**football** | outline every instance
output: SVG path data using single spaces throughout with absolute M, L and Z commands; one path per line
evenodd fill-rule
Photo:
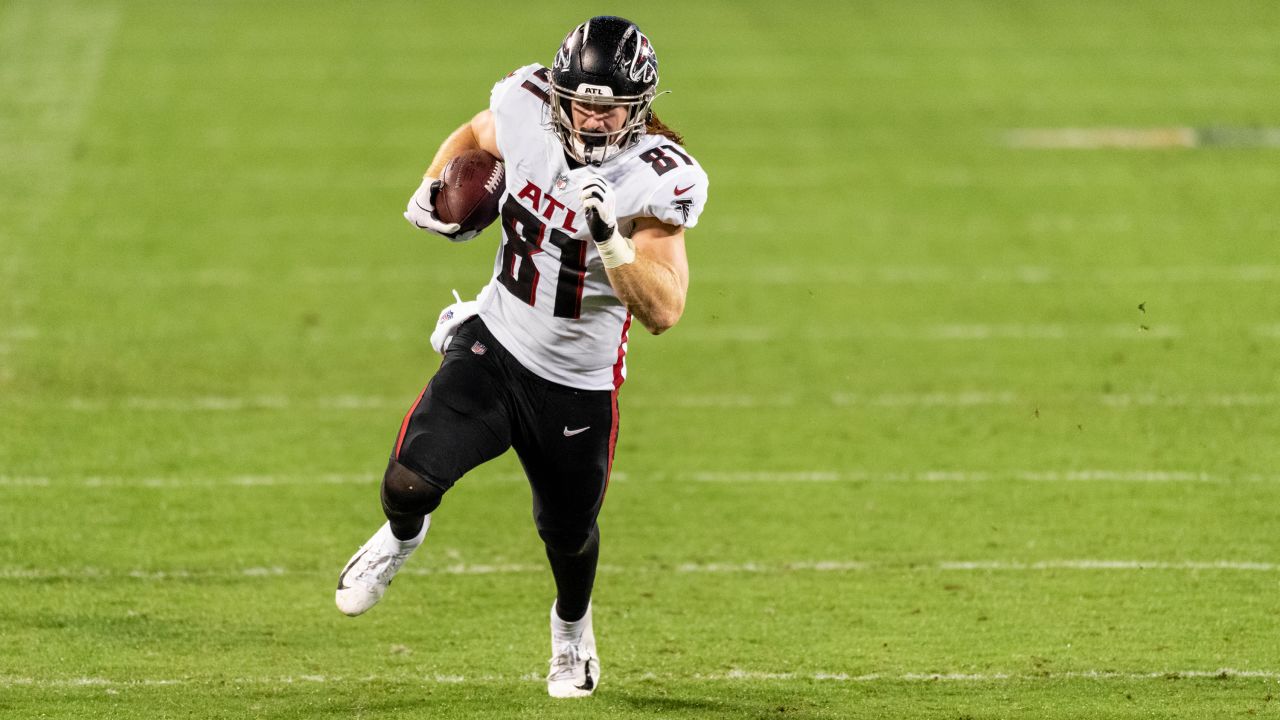
M 505 169 L 502 161 L 482 149 L 473 149 L 465 152 L 453 158 L 446 166 L 441 178 L 442 185 L 435 200 L 435 213 L 442 222 L 460 224 L 462 231 L 479 231 L 491 224 L 499 214 L 499 202 L 505 187 Z

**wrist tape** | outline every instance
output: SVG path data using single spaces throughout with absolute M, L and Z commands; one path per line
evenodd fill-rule
M 622 235 L 615 226 L 613 235 L 604 242 L 597 242 L 596 247 L 603 261 L 606 268 L 614 268 L 631 263 L 635 260 L 635 248 L 632 240 Z

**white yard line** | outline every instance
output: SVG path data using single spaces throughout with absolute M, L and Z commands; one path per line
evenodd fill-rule
M 97 96 L 109 49 L 114 41 L 122 10 L 107 4 L 11 3 L 0 14 L 0 91 L 12 105 L 6 109 L 5 132 L 0 133 L 0 152 L 6 160 L 0 168 L 0 178 L 20 180 L 22 189 L 39 188 L 41 203 L 22 206 L 26 212 L 21 232 L 33 232 L 52 215 L 69 187 L 72 176 L 63 171 Z
M 1110 560 L 1106 559 L 1067 559 L 1030 562 L 1004 561 L 940 561 L 930 565 L 900 566 L 853 561 L 807 561 L 780 563 L 747 562 L 743 563 L 685 563 L 676 567 L 677 572 L 694 573 L 764 573 L 768 574 L 799 571 L 822 572 L 845 572 L 910 569 L 915 570 L 931 569 L 938 571 L 1011 571 L 1078 570 L 1157 570 L 1190 571 L 1213 570 L 1247 572 L 1280 572 L 1280 565 L 1275 563 L 1225 560 L 1195 561 Z
M 869 483 L 902 482 L 935 483 L 964 483 L 1008 481 L 1055 483 L 1091 482 L 1136 483 L 1225 483 L 1234 482 L 1267 483 L 1280 482 L 1280 476 L 1251 474 L 1238 476 L 1217 475 L 1200 471 L 1180 470 L 1123 470 L 1101 469 L 1051 470 L 1018 470 L 998 471 L 939 469 L 934 470 L 894 471 L 831 470 L 763 471 L 698 471 L 690 473 L 690 479 L 699 482 L 736 484 L 745 483 L 828 483 L 852 482 Z
M 945 285 L 1038 285 L 1061 284 L 1093 285 L 1176 284 L 1267 284 L 1280 282 L 1280 265 L 1264 264 L 1191 266 L 1074 268 L 1039 265 L 998 266 L 927 265 L 863 265 L 779 266 L 771 265 L 738 267 L 731 270 L 710 269 L 697 273 L 697 283 L 717 284 L 783 286 L 839 285 L 846 286 Z M 170 286 L 228 288 L 273 284 L 321 285 L 325 286 L 435 282 L 445 284 L 456 274 L 444 272 L 432 274 L 430 268 L 376 267 L 341 268 L 337 267 L 299 267 L 283 274 L 267 274 L 242 266 L 213 267 L 205 266 L 184 270 L 150 271 L 133 274 L 126 270 L 108 275 L 87 271 L 75 281 L 91 284 L 123 284 L 146 287 Z M 440 298 L 442 305 L 447 298 L 447 293 Z
M 1126 672 L 1097 670 L 1025 673 L 1019 672 L 948 673 L 928 672 L 889 673 L 853 673 L 835 670 L 800 672 L 737 669 L 713 673 L 671 673 L 613 674 L 610 683 L 685 681 L 741 683 L 809 682 L 862 684 L 883 683 L 967 683 L 971 684 L 1048 683 L 1069 680 L 1136 682 L 1185 679 L 1246 680 L 1280 681 L 1280 670 L 1176 669 Z M 281 687 L 294 685 L 407 684 L 415 685 L 496 684 L 540 683 L 544 679 L 537 673 L 504 676 L 487 674 L 472 676 L 436 673 L 395 676 L 368 674 L 350 676 L 309 674 L 226 677 L 222 676 L 118 679 L 96 676 L 58 678 L 13 676 L 0 676 L 0 688 L 19 688 L 100 689 L 215 685 L 219 686 L 260 685 Z
M 636 397 L 623 399 L 624 407 L 650 408 L 727 409 L 793 407 L 827 403 L 835 407 L 926 408 L 960 408 L 1041 404 L 1050 401 L 1094 404 L 1113 409 L 1160 407 L 1225 408 L 1269 407 L 1280 406 L 1280 392 L 1125 393 L 1031 394 L 1010 389 L 966 389 L 949 391 L 863 393 L 837 390 L 824 396 L 800 396 L 794 393 L 761 393 L 685 394 L 669 398 Z M 405 397 L 361 395 L 342 395 L 323 397 L 293 397 L 281 395 L 254 396 L 130 396 L 108 399 L 72 397 L 62 402 L 66 409 L 79 412 L 217 412 L 321 410 L 338 411 L 386 410 L 403 413 L 413 400 Z
M 407 410 L 413 401 L 411 397 L 400 397 L 345 395 L 309 398 L 297 398 L 281 395 L 235 396 L 129 396 L 111 399 L 72 397 L 65 402 L 65 408 L 76 411 L 95 412 L 113 411 L 126 412 L 194 412 L 200 411 L 233 412 L 253 410 L 357 410 L 382 409 Z
M 0 341 L 8 343 L 33 340 L 41 336 L 38 329 L 33 326 L 14 326 L 16 327 L 0 328 Z
M 1053 570 L 1105 571 L 1210 571 L 1260 573 L 1280 573 L 1280 563 L 1218 559 L 1175 561 L 1125 559 L 1060 559 L 1028 562 L 1008 560 L 941 561 L 925 564 L 876 563 L 852 560 L 810 560 L 783 562 L 746 561 L 738 562 L 682 563 L 674 568 L 675 572 L 687 574 L 749 574 L 887 572 L 1039 572 Z M 271 566 L 224 570 L 174 568 L 165 570 L 146 569 L 70 568 L 0 568 L 0 580 L 14 581 L 59 579 L 68 580 L 112 580 L 129 579 L 150 582 L 217 579 L 250 579 L 327 576 L 336 573 L 325 570 L 300 570 Z M 538 563 L 454 563 L 436 567 L 405 567 L 401 575 L 453 575 L 457 576 L 537 574 L 547 572 L 546 566 Z M 671 568 L 661 565 L 624 566 L 605 564 L 598 568 L 604 574 L 669 573 Z
M 381 480 L 382 473 L 328 474 L 234 475 L 218 477 L 144 476 L 81 476 L 77 477 L 13 476 L 0 475 L 0 487 L 148 488 L 163 489 L 296 486 L 305 485 L 363 485 L 376 487 Z M 525 482 L 526 478 L 522 473 L 487 473 L 481 482 Z M 613 471 L 610 482 L 625 482 L 629 476 L 624 471 Z
M 1039 483 L 1190 483 L 1223 484 L 1238 483 L 1267 484 L 1280 482 L 1280 475 L 1247 474 L 1226 475 L 1190 470 L 1164 470 L 1144 469 L 1000 470 L 924 469 L 920 470 L 791 470 L 775 471 L 751 470 L 662 472 L 639 476 L 621 471 L 612 473 L 611 482 L 680 481 L 733 484 L 776 483 L 980 483 L 1007 481 Z M 233 475 L 221 477 L 107 476 L 52 477 L 46 476 L 0 476 L 0 487 L 56 487 L 180 489 L 202 487 L 264 487 L 310 485 L 376 485 L 381 474 L 370 472 L 346 474 Z M 485 476 L 482 482 L 525 482 L 523 474 L 503 472 Z
M 166 488 L 177 489 L 201 487 L 239 487 L 314 485 L 375 484 L 380 481 L 381 475 L 373 473 L 351 474 L 281 475 L 236 475 L 221 477 L 108 476 L 86 476 L 75 478 L 56 478 L 37 476 L 0 476 L 0 487 L 62 487 L 113 488 L 118 487 L 141 488 Z
M 1269 148 L 1280 147 L 1280 128 L 1232 126 L 1208 127 L 1169 126 L 1165 127 L 1070 127 L 1014 129 L 1004 132 L 1001 142 L 1008 147 L 1022 149 L 1074 150 L 1120 149 L 1127 150 L 1160 150 L 1222 147 L 1243 148 Z
M 44 239 L 41 230 L 68 201 L 66 196 L 74 178 L 72 156 L 98 92 L 122 11 L 111 3 L 43 3 L 19 2 L 0 4 L 0 93 L 5 107 L 0 122 L 0 187 L 16 191 L 13 197 L 6 193 L 0 213 L 0 224 L 7 232 L 3 240 L 5 258 L 0 278 L 9 310 L 3 320 L 8 327 L 0 330 L 0 355 L 10 357 L 23 351 L 14 341 L 30 340 L 40 331 L 17 322 L 30 322 L 31 310 L 51 288 L 47 281 L 36 282 L 31 269 L 32 250 Z M 0 383 L 7 384 L 16 378 L 14 367 L 0 366 Z
M 1075 149 L 1079 150 L 1112 148 L 1131 149 L 1150 149 L 1195 148 L 1198 144 L 1196 128 L 1185 127 L 1130 128 L 1121 127 L 1084 127 L 1080 128 L 1036 128 L 1016 129 L 1005 132 L 1002 143 L 1008 147 L 1026 149 Z
M 1274 563 L 1229 561 L 1225 560 L 1169 562 L 1165 561 L 1084 559 L 1080 560 L 1062 560 L 1040 561 L 1030 563 L 998 561 L 939 562 L 936 567 L 940 570 L 973 571 L 1025 571 L 1048 570 L 1223 570 L 1254 572 L 1273 572 L 1280 570 L 1280 566 Z
M 730 342 L 758 343 L 803 340 L 826 342 L 837 340 L 885 340 L 950 342 L 1050 340 L 1054 341 L 1125 340 L 1139 341 L 1182 337 L 1186 332 L 1179 326 L 1165 323 L 1136 321 L 1132 323 L 1106 324 L 1004 323 L 890 324 L 847 325 L 840 327 L 783 328 L 770 325 L 708 325 L 695 334 L 681 336 L 685 342 L 709 343 Z
M 1022 482 L 1055 484 L 1076 483 L 1127 483 L 1150 484 L 1177 483 L 1225 484 L 1280 484 L 1280 475 L 1252 474 L 1218 474 L 1195 470 L 1119 469 L 993 470 L 937 469 L 905 470 L 802 470 L 738 470 L 661 472 L 643 475 L 614 471 L 610 482 L 693 482 L 727 484 L 849 483 L 964 483 Z M 380 472 L 343 474 L 232 475 L 221 477 L 139 476 L 51 476 L 0 475 L 0 487 L 75 488 L 139 488 L 166 489 L 324 485 L 351 485 L 374 486 L 380 482 Z M 525 482 L 525 477 L 518 472 L 486 474 L 476 482 Z
M 196 570 L 179 568 L 167 570 L 117 570 L 89 567 L 76 568 L 0 568 L 0 580 L 45 580 L 49 579 L 88 580 L 130 579 L 148 581 L 230 578 L 262 578 L 292 576 L 305 577 L 331 574 L 326 571 L 307 571 L 291 570 L 280 567 L 253 567 L 236 570 Z M 543 565 L 514 563 L 478 564 L 457 563 L 436 568 L 406 567 L 399 572 L 405 575 L 467 575 L 528 574 L 546 571 Z
M 835 572 L 858 571 L 872 569 L 872 564 L 856 561 L 802 561 L 777 564 L 751 562 L 743 563 L 726 563 L 722 562 L 706 563 L 683 563 L 676 567 L 677 572 L 686 573 L 772 573 L 792 571 Z
M 803 673 L 733 670 L 722 673 L 696 674 L 692 677 L 703 680 L 746 681 L 824 681 L 862 683 L 877 682 L 933 682 L 978 683 L 1016 681 L 1025 682 L 1070 679 L 1138 681 L 1143 680 L 1193 678 L 1212 678 L 1217 679 L 1244 678 L 1280 680 L 1280 671 L 1239 670 L 1227 668 L 1215 670 L 1181 670 L 1138 672 L 1122 672 L 1091 670 L 1036 674 L 1012 673 L 935 673 L 921 672 L 897 674 L 872 673 L 855 675 L 839 672 L 823 672 Z
M 1018 394 L 1012 391 L 973 391 L 910 393 L 897 393 L 863 394 L 843 392 L 832 393 L 830 397 L 832 404 L 839 406 L 919 407 L 969 407 L 999 405 L 1009 405 L 1032 402 L 1028 399 L 1021 399 Z
M 1191 395 L 1180 393 L 1165 394 L 1145 393 L 1128 394 L 1122 393 L 1101 395 L 1101 400 L 1104 405 L 1117 408 L 1138 407 L 1219 407 L 1223 408 L 1246 407 L 1268 407 L 1280 405 L 1280 393 L 1270 392 L 1261 393 L 1251 392 L 1239 392 L 1235 393 L 1212 393 Z
M 0 487 L 47 487 L 52 485 L 53 481 L 49 477 L 27 476 L 0 476 Z

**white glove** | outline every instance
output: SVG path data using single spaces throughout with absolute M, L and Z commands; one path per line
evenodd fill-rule
M 593 238 L 597 243 L 605 242 L 611 238 L 616 229 L 616 199 L 612 188 L 604 178 L 592 174 L 583 184 L 580 191 L 580 197 L 588 221 L 588 225 Z
M 606 268 L 613 268 L 635 261 L 634 243 L 617 231 L 616 202 L 614 191 L 604 178 L 597 176 L 590 176 L 581 187 L 580 196 L 590 232 Z
M 455 302 L 442 310 L 437 322 L 437 326 L 431 335 L 430 340 L 432 347 L 442 354 L 445 354 L 459 326 L 472 317 L 478 314 L 481 304 L 485 300 L 488 286 L 474 300 L 462 301 L 456 290 L 452 290 Z
M 476 236 L 478 231 L 461 232 L 459 223 L 443 223 L 436 215 L 434 209 L 435 199 L 442 185 L 442 181 L 426 176 L 418 189 L 410 199 L 403 217 L 417 227 L 450 239 L 455 242 L 466 241 Z

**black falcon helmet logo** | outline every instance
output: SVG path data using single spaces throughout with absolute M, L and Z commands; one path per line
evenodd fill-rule
M 633 22 L 616 16 L 598 16 L 584 22 L 568 34 L 556 54 L 550 73 L 552 125 L 569 157 L 582 164 L 600 165 L 634 144 L 643 135 L 658 82 L 658 62 L 652 44 Z M 574 128 L 571 107 L 574 102 L 609 108 L 624 107 L 627 112 L 621 128 L 606 132 L 579 131 Z

